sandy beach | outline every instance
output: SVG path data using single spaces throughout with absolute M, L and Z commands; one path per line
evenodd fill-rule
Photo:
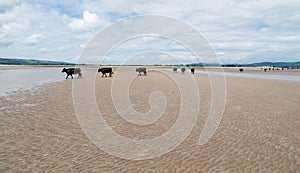
M 203 145 L 198 144 L 199 137 L 210 110 L 212 93 L 209 77 L 204 74 L 194 74 L 193 76 L 198 86 L 198 92 L 200 99 L 198 118 L 191 132 L 186 139 L 171 151 L 153 159 L 141 160 L 129 160 L 113 156 L 100 149 L 86 136 L 77 119 L 74 108 L 72 94 L 72 83 L 71 79 L 45 84 L 30 90 L 17 91 L 0 98 L 0 172 L 298 172 L 300 167 L 300 82 L 260 79 L 226 76 L 226 103 L 222 120 L 217 130 L 209 141 Z M 167 102 L 164 114 L 159 120 L 152 124 L 143 126 L 131 124 L 120 117 L 114 105 L 111 94 L 111 86 L 115 77 L 103 77 L 99 74 L 93 76 L 93 69 L 88 69 L 84 71 L 82 79 L 73 79 L 84 83 L 89 77 L 94 77 L 95 85 L 95 98 L 98 108 L 106 122 L 115 132 L 127 138 L 142 139 L 151 139 L 166 133 L 176 121 L 180 110 L 181 100 L 180 90 L 168 75 L 155 71 L 149 71 L 147 76 L 137 76 L 132 80 L 129 91 L 129 97 L 133 107 L 138 112 L 148 112 L 151 108 L 149 101 L 149 93 L 160 90 L 164 95 Z M 131 71 L 135 72 L 134 67 L 127 67 Z M 300 72 L 289 72 L 294 76 Z M 85 94 L 84 87 L 81 94 Z M 283 74 L 288 75 L 289 71 Z

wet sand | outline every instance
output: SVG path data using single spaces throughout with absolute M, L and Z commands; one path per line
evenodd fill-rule
M 263 69 L 265 68 L 257 67 L 237 67 L 235 68 L 224 68 L 224 72 L 231 72 L 240 73 L 239 70 L 241 68 L 243 68 L 243 73 L 255 74 L 272 75 L 278 75 L 295 76 L 299 76 L 300 72 L 300 69 L 290 69 L 284 68 L 284 70 L 283 70 L 280 68 L 274 68 L 274 71 L 272 67 L 270 71 L 268 67 L 266 73 Z
M 46 84 L 35 89 L 15 92 L 5 97 L 0 97 L 0 172 L 251 172 L 298 172 L 300 165 L 300 101 L 299 82 L 282 81 L 233 77 L 226 76 L 227 92 L 226 105 L 222 121 L 214 136 L 204 145 L 198 145 L 199 137 L 211 107 L 211 86 L 206 74 L 195 74 L 194 77 L 198 85 L 198 90 L 200 97 L 200 108 L 197 121 L 190 135 L 178 146 L 173 150 L 159 157 L 148 160 L 126 160 L 108 154 L 100 149 L 90 141 L 81 128 L 75 114 L 72 97 L 72 80 L 65 80 L 61 82 Z M 176 121 L 181 103 L 179 90 L 169 77 L 158 72 L 149 71 L 148 75 L 135 78 L 130 87 L 130 99 L 134 108 L 140 112 L 147 112 L 150 108 L 148 95 L 155 90 L 163 92 L 167 100 L 167 105 L 164 116 L 158 121 L 150 125 L 144 126 L 133 125 L 122 119 L 114 108 L 110 92 L 113 78 L 102 78 L 100 74 L 96 76 L 95 85 L 95 96 L 98 107 L 107 123 L 119 134 L 129 138 L 144 139 L 150 139 L 165 133 Z M 74 79 L 84 82 L 87 71 L 82 79 Z
M 300 69 L 292 69 L 284 68 L 284 70 L 283 70 L 280 68 L 271 68 L 271 70 L 270 71 L 268 66 L 267 70 L 268 69 L 267 71 L 262 70 L 265 68 L 263 67 L 219 67 L 209 66 L 207 67 L 192 67 L 194 68 L 195 68 L 195 73 L 197 73 L 199 71 L 218 72 L 223 71 L 221 72 L 230 73 L 246 74 L 263 75 L 267 75 L 265 76 L 271 75 L 290 76 L 300 76 Z M 240 72 L 240 69 L 243 69 L 243 72 Z M 191 67 L 186 68 L 188 69 L 193 68 Z

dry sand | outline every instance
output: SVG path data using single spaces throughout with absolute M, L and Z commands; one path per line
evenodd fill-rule
M 202 130 L 210 109 L 211 97 L 211 88 L 208 77 L 202 73 L 193 75 L 198 83 L 200 99 L 200 110 L 197 121 L 190 135 L 178 146 L 173 150 L 157 158 L 137 161 L 118 158 L 108 154 L 96 147 L 86 136 L 82 130 L 76 118 L 72 98 L 72 80 L 48 84 L 30 91 L 19 91 L 5 97 L 0 97 L 0 172 L 299 172 L 300 164 L 300 83 L 296 82 L 230 77 L 226 77 L 227 87 L 227 94 L 226 105 L 223 118 L 218 129 L 212 138 L 204 145 L 198 145 L 199 136 Z M 145 126 L 139 126 L 131 124 L 120 118 L 113 105 L 110 93 L 112 78 L 102 78 L 99 74 L 96 78 L 96 100 L 106 122 L 118 133 L 128 138 L 149 139 L 156 137 L 166 132 L 176 121 L 181 103 L 179 90 L 169 77 L 157 72 L 149 72 L 148 76 L 134 78 L 130 88 L 130 98 L 134 108 L 140 112 L 147 112 L 150 108 L 148 97 L 152 91 L 163 91 L 167 100 L 167 106 L 165 114 L 161 119 L 153 124 Z M 88 75 L 87 71 L 84 75 Z

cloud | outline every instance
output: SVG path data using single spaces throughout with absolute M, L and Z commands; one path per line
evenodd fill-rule
M 0 5 L 0 55 L 7 57 L 38 58 L 66 61 L 76 61 L 85 45 L 99 32 L 114 22 L 133 16 L 149 14 L 160 15 L 172 17 L 189 25 L 199 31 L 211 44 L 221 61 L 232 63 L 262 61 L 273 61 L 277 60 L 286 61 L 299 60 L 300 52 L 299 46 L 300 25 L 299 0 L 265 0 L 261 1 L 247 0 L 231 0 L 215 1 L 205 0 L 201 1 L 189 0 L 175 0 L 171 2 L 159 0 L 147 1 L 138 1 L 126 0 L 117 2 L 100 0 L 63 1 L 57 0 L 1 0 Z M 175 57 L 182 56 L 185 61 L 192 61 L 181 46 L 170 41 L 163 41 L 150 35 L 124 44 L 113 52 L 119 58 L 109 59 L 110 62 L 118 63 L 123 61 L 121 57 L 132 56 L 141 52 L 149 50 L 164 51 Z M 163 32 L 177 34 L 178 27 L 167 31 L 161 28 Z M 100 43 L 93 43 L 89 48 L 100 46 L 105 46 L 105 40 Z M 163 56 L 159 57 L 163 60 L 171 60 Z M 148 25 L 145 24 L 138 29 L 142 29 Z
M 72 48 L 68 45 L 64 45 L 66 46 L 62 46 L 57 49 L 59 50 L 66 51 L 71 49 Z
M 21 4 L 23 1 L 24 0 L 1 0 L 0 3 L 0 13 L 8 10 L 12 8 L 17 5 Z
M 81 39 L 77 39 L 75 35 L 69 30 L 67 25 L 73 19 L 65 14 L 61 14 L 53 9 L 49 9 L 37 4 L 32 4 L 23 2 L 25 3 L 17 5 L 10 9 L 0 13 L 0 55 L 7 57 L 32 58 L 40 59 L 39 58 L 52 60 L 71 61 L 75 61 L 71 58 L 78 56 L 80 53 L 81 49 L 78 49 L 79 45 L 83 42 L 87 42 L 87 38 Z M 70 45 L 70 48 L 78 47 L 70 51 L 66 51 L 66 45 Z M 57 49 L 60 47 L 65 47 L 62 49 Z M 57 50 L 55 51 L 48 51 L 50 50 Z M 22 51 L 15 51 L 20 50 Z
M 78 58 L 79 59 L 75 62 L 78 63 L 82 63 L 97 64 L 97 65 L 102 64 L 115 64 L 119 62 L 120 61 L 114 61 L 114 59 L 113 59 L 109 56 L 98 56 L 90 55 L 86 55 L 86 56 Z M 82 61 L 83 60 L 85 61 Z
M 33 34 L 29 36 L 30 37 L 25 38 L 23 43 L 25 44 L 23 45 L 36 45 L 40 43 L 41 39 L 42 39 L 44 38 L 42 34 Z
M 49 52 L 52 51 L 48 48 L 43 48 L 45 47 L 41 48 L 40 47 L 39 51 L 44 54 Z
M 258 30 L 263 33 L 266 32 L 267 32 L 271 29 L 268 27 L 262 27 L 262 28 Z
M 101 25 L 101 22 L 97 14 L 91 13 L 89 11 L 85 10 L 83 13 L 83 18 L 77 19 L 77 18 L 72 20 L 68 25 L 71 30 L 74 31 L 79 31 L 77 32 L 83 31 L 87 31 L 95 29 Z

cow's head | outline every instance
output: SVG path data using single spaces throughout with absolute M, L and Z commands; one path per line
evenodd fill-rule
M 65 68 L 63 68 L 62 72 L 67 72 L 67 69 Z
M 99 67 L 98 72 L 101 72 L 103 70 L 100 68 Z

